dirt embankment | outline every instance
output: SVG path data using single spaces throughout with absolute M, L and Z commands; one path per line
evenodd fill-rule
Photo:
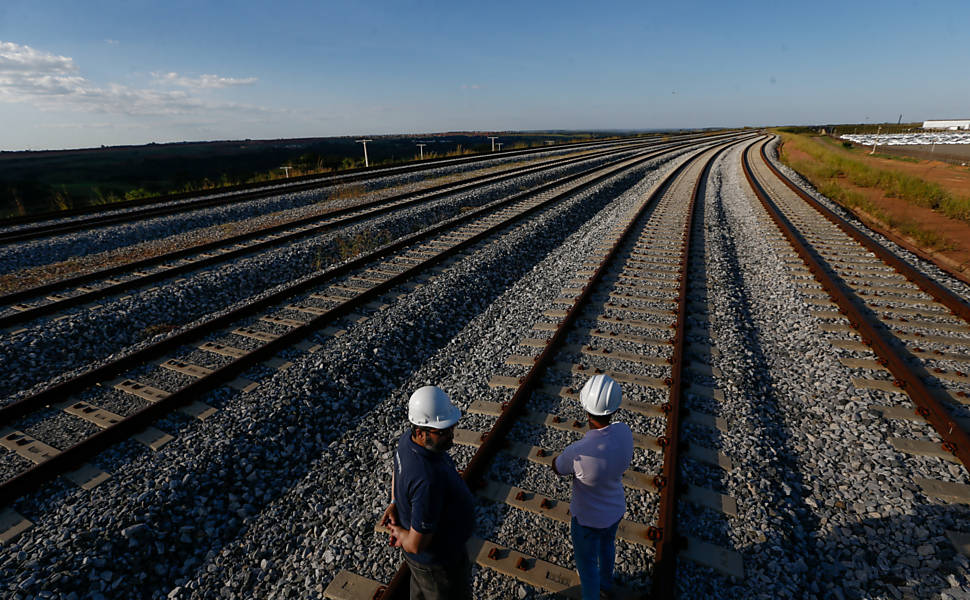
M 948 217 L 929 208 L 921 207 L 899 198 L 887 196 L 881 189 L 856 186 L 843 177 L 838 182 L 844 188 L 864 195 L 871 203 L 887 213 L 904 221 L 915 221 L 924 229 L 936 232 L 947 240 L 947 248 L 934 250 L 922 247 L 913 239 L 889 227 L 885 223 L 862 211 L 850 208 L 862 220 L 877 230 L 886 231 L 891 237 L 900 239 L 930 255 L 937 261 L 962 274 L 964 280 L 970 281 L 970 223 Z M 852 152 L 838 148 L 831 148 L 852 160 L 865 163 L 874 168 L 902 172 L 939 185 L 953 194 L 959 196 L 970 196 L 970 168 L 932 160 L 904 161 Z M 783 151 L 794 161 L 812 161 L 812 157 L 789 144 L 785 144 Z

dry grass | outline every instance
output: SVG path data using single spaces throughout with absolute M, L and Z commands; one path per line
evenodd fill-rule
M 888 196 L 902 199 L 917 205 L 935 210 L 949 217 L 970 222 L 970 197 L 956 196 L 939 185 L 905 173 L 875 168 L 845 156 L 831 145 L 806 136 L 781 133 L 784 142 L 810 156 L 812 161 L 798 161 L 782 156 L 787 163 L 815 183 L 815 179 L 833 181 L 844 178 L 855 186 L 879 189 Z
M 368 192 L 365 186 L 361 184 L 349 184 L 340 186 L 331 193 L 324 201 L 330 201 L 353 200 L 364 197 Z M 386 188 L 389 190 L 394 188 Z
M 337 237 L 333 248 L 323 248 L 319 250 L 313 260 L 313 268 L 318 271 L 326 268 L 335 263 L 351 259 L 380 247 L 393 241 L 394 237 L 391 233 L 385 230 L 370 230 L 351 236 L 345 236 Z
M 151 325 L 143 329 L 139 334 L 139 339 L 144 340 L 149 339 L 160 334 L 166 334 L 171 332 L 178 328 L 177 325 L 165 323 Z
M 342 260 L 350 259 L 373 250 L 392 241 L 393 237 L 390 232 L 383 230 L 361 232 L 351 238 L 344 237 L 336 239 L 337 253 Z
M 954 249 L 954 245 L 948 239 L 936 232 L 922 227 L 918 221 L 897 217 L 883 210 L 871 202 L 861 193 L 847 189 L 836 182 L 826 182 L 815 185 L 820 193 L 844 206 L 857 210 L 888 227 L 894 229 L 915 240 L 921 247 L 937 250 L 949 250 Z
M 805 136 L 781 133 L 784 142 L 780 154 L 782 161 L 808 179 L 821 193 L 842 205 L 865 213 L 872 218 L 914 239 L 923 247 L 935 250 L 948 250 L 954 248 L 953 244 L 938 232 L 925 228 L 917 221 L 892 215 L 870 201 L 861 193 L 845 185 L 845 181 L 856 187 L 878 189 L 890 197 L 896 197 L 918 205 L 936 210 L 948 216 L 970 222 L 970 199 L 955 197 L 935 183 L 925 181 L 905 174 L 877 169 L 837 154 L 836 150 Z M 810 159 L 796 159 L 784 150 L 788 144 L 808 155 Z

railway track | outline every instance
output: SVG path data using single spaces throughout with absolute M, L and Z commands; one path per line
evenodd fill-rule
M 614 158 L 603 156 L 589 162 L 555 167 L 558 171 L 524 174 L 525 179 L 509 180 L 498 174 L 499 183 L 481 182 L 485 189 L 460 187 L 466 191 L 454 196 L 447 189 L 432 197 L 406 198 L 387 207 L 377 202 L 377 216 L 360 211 L 332 221 L 312 222 L 291 232 L 277 232 L 262 238 L 229 244 L 153 266 L 137 265 L 129 275 L 112 268 L 107 280 L 91 282 L 82 277 L 81 289 L 44 286 L 41 297 L 22 302 L 0 314 L 6 347 L 0 357 L 7 356 L 15 375 L 2 386 L 8 396 L 48 380 L 50 374 L 34 368 L 17 349 L 29 347 L 31 352 L 44 355 L 51 370 L 69 371 L 87 366 L 136 344 L 144 345 L 157 336 L 241 302 L 295 279 L 309 276 L 338 260 L 340 245 L 359 237 L 383 239 L 406 233 L 495 198 L 511 189 L 543 183 L 560 171 L 577 171 Z M 677 148 L 680 144 L 664 145 L 660 148 Z
M 898 452 L 915 457 L 933 457 L 970 467 L 970 306 L 966 300 L 923 274 L 793 184 L 767 159 L 764 141 L 747 147 L 743 162 L 744 173 L 776 231 L 787 268 L 799 279 L 805 302 L 814 308 L 811 312 L 842 363 L 856 374 L 851 382 L 856 389 L 884 397 L 885 404 L 874 407 L 886 420 L 917 423 L 914 431 L 921 437 L 895 436 L 889 441 Z M 917 477 L 914 481 L 927 497 L 950 503 L 970 504 L 970 485 L 952 480 Z M 947 532 L 958 547 L 970 540 L 966 534 Z
M 64 471 L 70 480 L 85 488 L 97 486 L 110 475 L 84 462 L 105 448 L 131 437 L 156 450 L 172 438 L 151 426 L 158 418 L 179 407 L 194 418 L 205 419 L 216 409 L 196 401 L 202 393 L 227 383 L 238 389 L 249 390 L 254 383 L 239 376 L 258 365 L 273 369 L 287 368 L 285 362 L 275 358 L 281 351 L 297 346 L 315 331 L 342 336 L 338 323 L 343 320 L 350 326 L 366 317 L 354 311 L 380 311 L 379 298 L 425 274 L 448 259 L 521 220 L 554 206 L 563 199 L 665 153 L 661 151 L 628 158 L 569 176 L 482 207 L 432 227 L 294 285 L 138 351 L 0 408 L 1 445 L 35 465 L 0 484 L 0 500 L 5 506 Z M 16 429 L 16 420 L 44 418 L 64 414 L 83 420 L 93 434 L 84 436 L 62 451 Z M 8 509 L 0 518 L 6 529 L 1 537 L 8 540 L 30 524 Z M 183 384 L 170 391 L 153 385 L 153 371 L 174 376 Z M 102 400 L 129 406 L 128 414 L 115 413 Z M 216 363 L 198 359 L 199 352 Z M 117 402 L 119 393 L 126 401 Z
M 498 159 L 549 153 L 549 149 L 535 150 L 519 150 L 486 157 L 478 156 L 460 159 L 449 159 L 445 161 L 341 175 L 327 176 L 312 176 L 292 182 L 275 182 L 271 185 L 260 185 L 253 189 L 220 193 L 206 193 L 199 198 L 182 199 L 172 203 L 173 198 L 150 199 L 100 207 L 100 211 L 112 213 L 63 220 L 61 213 L 47 218 L 58 220 L 52 223 L 41 221 L 19 225 L 7 230 L 0 230 L 0 245 L 51 237 L 62 234 L 98 228 L 229 204 L 236 204 L 286 194 L 313 190 L 331 186 L 370 181 L 384 177 L 397 176 L 451 166 L 459 166 Z M 603 147 L 614 148 L 643 144 L 638 140 L 556 147 L 556 151 L 594 149 Z M 120 209 L 125 212 L 113 212 Z
M 683 418 L 701 427 L 717 427 L 716 417 L 681 410 L 684 393 L 707 394 L 712 392 L 689 382 L 688 368 L 705 370 L 697 356 L 710 356 L 711 347 L 689 346 L 688 319 L 704 308 L 690 301 L 692 240 L 702 232 L 694 217 L 694 206 L 703 199 L 710 166 L 729 144 L 696 154 L 684 162 L 647 196 L 622 228 L 594 252 L 545 315 L 558 321 L 536 323 L 533 336 L 520 341 L 519 347 L 539 354 L 511 354 L 506 361 L 510 368 L 529 369 L 524 376 L 495 375 L 488 385 L 508 391 L 510 398 L 499 402 L 474 400 L 466 412 L 495 418 L 490 431 L 456 430 L 455 443 L 478 448 L 462 471 L 464 481 L 485 501 L 507 505 L 559 523 L 569 523 L 568 501 L 498 479 L 490 466 L 499 453 L 548 467 L 559 449 L 525 445 L 511 435 L 517 421 L 574 434 L 583 432 L 586 424 L 574 418 L 577 391 L 589 374 L 606 372 L 623 385 L 625 396 L 620 415 L 624 422 L 633 415 L 634 443 L 640 450 L 654 454 L 649 471 L 630 468 L 623 477 L 629 496 L 648 506 L 628 507 L 628 514 L 655 513 L 647 524 L 624 518 L 617 536 L 624 542 L 653 549 L 653 598 L 673 597 L 677 550 L 685 545 L 684 556 L 738 578 L 744 573 L 739 554 L 678 532 L 675 507 L 682 498 L 728 515 L 737 512 L 733 500 L 712 490 L 679 482 L 679 461 L 685 457 L 730 470 L 731 458 L 708 447 L 680 443 L 680 425 Z M 577 598 L 579 579 L 572 569 L 491 540 L 473 537 L 467 548 L 474 562 L 542 589 Z M 342 600 L 406 598 L 408 570 L 404 564 L 387 587 L 346 570 L 338 574 L 325 592 L 326 597 Z M 618 597 L 640 597 L 643 591 L 620 589 Z M 657 419 L 663 419 L 662 436 L 649 435 Z
M 258 230 L 88 273 L 0 296 L 0 307 L 7 307 L 0 314 L 0 329 L 9 327 L 74 307 L 87 304 L 134 289 L 177 277 L 207 267 L 211 267 L 245 256 L 311 237 L 337 231 L 348 226 L 407 208 L 423 205 L 459 193 L 471 191 L 526 175 L 541 173 L 610 155 L 612 151 L 608 150 L 573 158 L 551 161 L 539 165 L 516 168 L 502 173 L 476 176 L 458 183 L 448 183 L 414 192 L 404 193 L 291 221 L 275 226 Z
M 107 206 L 94 206 L 16 217 L 10 217 L 0 220 L 0 228 L 7 227 L 28 233 L 28 228 L 19 226 L 95 213 L 140 208 L 151 211 L 164 204 L 179 201 L 197 201 L 195 208 L 210 206 L 213 199 L 225 202 L 227 198 L 236 201 L 262 197 L 268 190 L 271 195 L 316 188 L 326 185 L 339 185 L 371 180 L 377 178 L 411 173 L 444 167 L 490 161 L 500 158 L 545 154 L 568 150 L 620 145 L 627 143 L 638 143 L 643 140 L 612 140 L 603 142 L 581 142 L 557 145 L 549 147 L 502 151 L 488 154 L 464 157 L 426 160 L 417 164 L 409 164 L 396 167 L 354 169 L 335 175 L 308 175 L 273 181 L 239 185 L 214 191 L 185 192 L 156 197 L 138 199 L 114 203 Z M 43 232 L 46 225 L 37 225 L 33 230 L 38 233 Z M 192 202 L 185 202 L 186 207 Z
M 210 322 L 153 348 L 35 395 L 32 404 L 1 407 L 0 472 L 26 475 L 35 459 L 69 478 L 21 480 L 26 496 L 4 486 L 0 528 L 9 557 L 0 567 L 8 593 L 72 590 L 87 585 L 107 596 L 391 598 L 407 587 L 399 556 L 375 525 L 387 495 L 389 456 L 403 420 L 402 400 L 419 385 L 442 384 L 465 411 L 452 453 L 481 501 L 476 505 L 475 597 L 537 597 L 578 592 L 567 536 L 569 485 L 548 473 L 548 461 L 585 430 L 576 392 L 589 375 L 602 370 L 620 381 L 625 395 L 619 418 L 635 431 L 634 459 L 625 478 L 628 509 L 619 532 L 617 574 L 625 597 L 927 597 L 970 590 L 969 477 L 960 456 L 969 416 L 970 327 L 961 315 L 963 299 L 900 263 L 885 264 L 865 233 L 816 208 L 809 195 L 778 176 L 762 142 L 736 139 L 682 153 L 657 168 L 645 154 L 553 187 L 483 206 Z M 111 449 L 102 453 L 87 435 L 92 433 Z M 89 455 L 61 458 L 78 445 Z M 774 221 L 796 229 L 783 234 Z

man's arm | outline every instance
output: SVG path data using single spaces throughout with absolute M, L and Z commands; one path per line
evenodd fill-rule
M 550 465 L 553 472 L 558 476 L 573 475 L 572 465 L 573 457 L 572 445 L 565 448 L 561 454 L 553 458 Z M 557 462 L 562 458 L 564 462 L 561 466 L 557 466 Z
M 428 548 L 433 538 L 434 533 L 421 533 L 412 528 L 408 530 L 393 524 L 389 526 L 393 535 L 396 539 L 395 546 L 400 547 L 408 553 L 415 554 L 422 552 Z
M 423 481 L 408 492 L 411 509 L 411 529 L 406 529 L 396 524 L 389 526 L 393 536 L 397 539 L 392 541 L 393 545 L 403 548 L 407 553 L 420 553 L 428 548 L 433 538 L 433 534 L 438 525 L 438 521 L 442 508 L 442 496 L 439 489 L 427 481 Z M 415 530 L 416 526 L 422 528 L 425 532 Z

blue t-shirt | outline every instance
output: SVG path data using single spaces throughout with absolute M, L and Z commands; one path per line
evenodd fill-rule
M 461 553 L 466 553 L 465 544 L 472 534 L 474 527 L 473 498 L 469 489 L 458 473 L 451 457 L 445 452 L 439 453 L 428 450 L 411 441 L 411 433 L 408 429 L 401 437 L 394 458 L 395 487 L 394 492 L 400 526 L 423 534 L 434 533 L 432 540 L 427 550 L 417 554 L 407 554 L 411 559 L 422 564 L 449 564 L 455 562 Z

